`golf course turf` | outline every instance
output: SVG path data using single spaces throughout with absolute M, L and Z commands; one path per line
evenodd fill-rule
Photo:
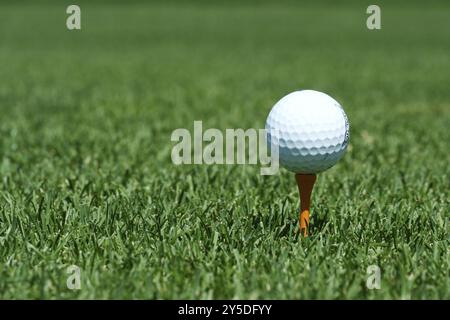
M 368 1 L 345 1 L 340 5 L 330 1 L 319 3 L 251 1 L 132 2 L 80 1 L 82 30 L 66 29 L 67 1 L 20 2 L 4 1 L 0 5 L 0 298 L 51 299 L 83 298 L 192 299 L 202 298 L 275 299 L 449 299 L 448 225 L 450 204 L 450 1 L 380 1 L 382 29 L 369 31 L 366 26 Z M 293 173 L 281 169 L 279 175 L 261 176 L 259 165 L 173 165 L 171 133 L 179 127 L 192 131 L 194 120 L 201 120 L 205 128 L 263 128 L 269 110 L 282 96 L 299 89 L 313 89 L 327 93 L 341 103 L 350 121 L 350 144 L 344 157 L 331 169 L 319 175 L 313 193 L 309 238 L 301 238 L 298 233 L 299 196 Z M 80 267 L 81 290 L 67 288 L 68 266 Z M 380 267 L 380 289 L 367 289 L 368 266 Z

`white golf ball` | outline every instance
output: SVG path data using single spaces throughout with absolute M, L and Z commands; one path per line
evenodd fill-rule
M 275 104 L 268 116 L 266 122 L 267 142 L 270 149 L 271 144 L 279 149 L 279 164 L 292 172 L 306 174 L 319 173 L 335 165 L 345 152 L 349 139 L 349 122 L 343 109 L 337 101 L 324 93 L 312 90 L 303 90 L 290 93 Z

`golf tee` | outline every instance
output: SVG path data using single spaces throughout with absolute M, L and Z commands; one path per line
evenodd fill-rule
M 300 208 L 299 225 L 300 233 L 302 233 L 304 237 L 308 237 L 308 233 L 310 210 L 310 203 L 311 195 L 314 184 L 316 180 L 316 174 L 296 174 L 295 176 L 297 183 L 299 191 L 300 197 Z

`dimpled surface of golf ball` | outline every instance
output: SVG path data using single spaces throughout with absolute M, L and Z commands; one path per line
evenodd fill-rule
M 279 164 L 292 172 L 306 174 L 319 173 L 335 165 L 345 152 L 349 138 L 349 123 L 346 115 L 340 104 L 331 97 L 324 93 L 312 90 L 303 90 L 290 93 L 277 102 L 269 113 L 266 123 L 267 142 L 270 150 L 271 144 L 279 149 Z

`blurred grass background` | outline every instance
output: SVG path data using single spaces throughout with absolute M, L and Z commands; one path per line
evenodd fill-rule
M 0 8 L 0 175 L 0 298 L 403 298 L 448 298 L 449 121 L 450 117 L 450 4 L 445 1 L 381 1 L 382 30 L 370 31 L 366 27 L 368 1 L 322 2 L 217 1 L 163 2 L 76 1 L 82 12 L 82 31 L 68 31 L 65 26 L 67 1 L 20 2 L 2 1 Z M 320 175 L 314 193 L 311 238 L 296 238 L 298 197 L 293 175 L 283 170 L 279 176 L 261 177 L 257 166 L 173 166 L 170 160 L 170 133 L 177 128 L 192 129 L 194 120 L 202 120 L 204 128 L 262 128 L 272 104 L 289 92 L 306 88 L 324 91 L 344 105 L 351 124 L 350 149 L 337 166 Z M 82 289 L 77 292 L 66 289 L 66 268 L 73 263 L 81 268 Z M 381 290 L 366 289 L 366 268 L 373 263 L 382 268 Z

